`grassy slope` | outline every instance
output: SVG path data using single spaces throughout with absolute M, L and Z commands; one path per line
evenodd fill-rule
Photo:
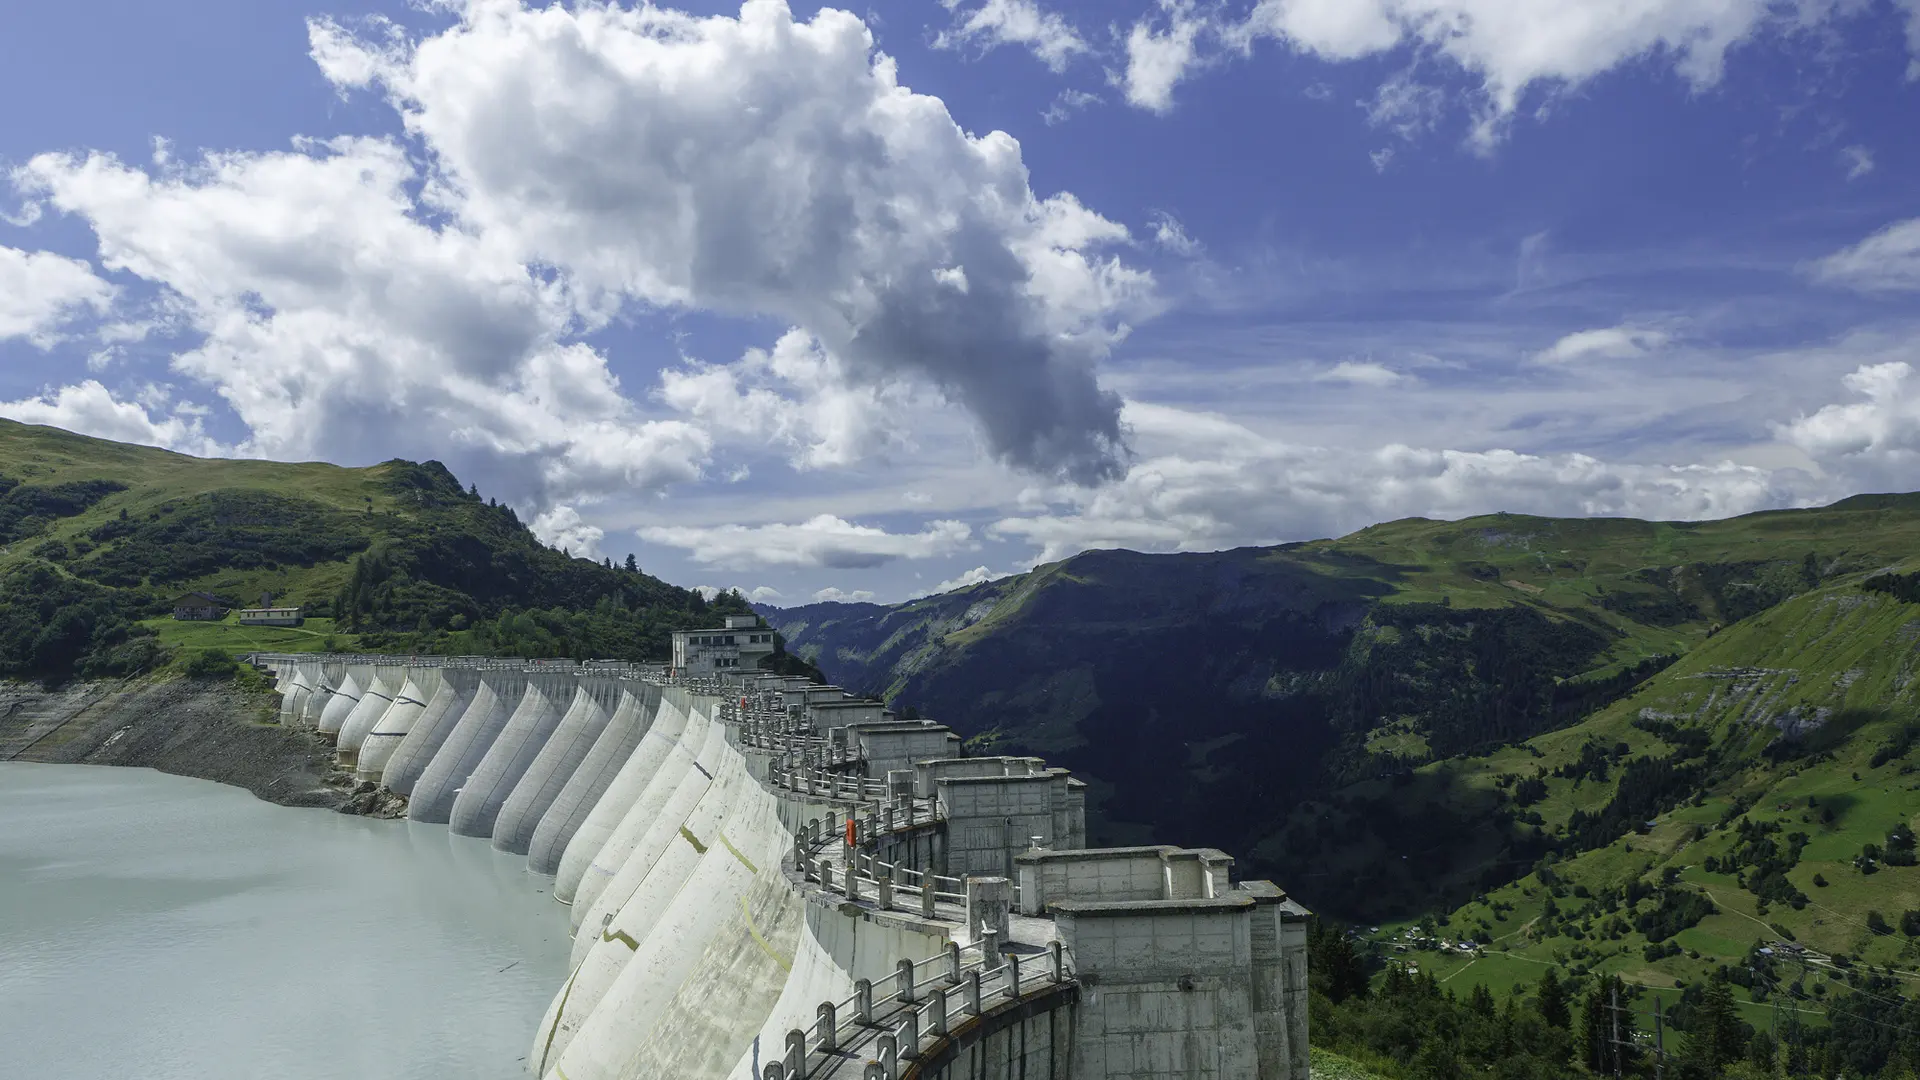
M 1853 869 L 1852 860 L 1866 843 L 1881 843 L 1895 824 L 1920 825 L 1920 782 L 1911 753 L 1873 768 L 1871 758 L 1900 725 L 1915 718 L 1915 642 L 1920 639 L 1920 607 L 1861 591 L 1844 582 L 1803 595 L 1727 629 L 1617 704 L 1576 726 L 1486 757 L 1437 763 L 1421 771 L 1427 778 L 1445 776 L 1452 797 L 1492 799 L 1496 774 L 1551 769 L 1574 758 L 1586 740 L 1628 743 L 1634 756 L 1665 754 L 1666 743 L 1630 723 L 1641 713 L 1704 727 L 1734 766 L 1702 793 L 1703 801 L 1659 815 L 1651 829 L 1556 864 L 1562 914 L 1585 906 L 1572 887 L 1594 892 L 1677 869 L 1683 887 L 1707 891 L 1719 911 L 1674 938 L 1687 952 L 1648 963 L 1642 953 L 1647 938 L 1631 929 L 1614 937 L 1602 917 L 1573 920 L 1584 936 L 1576 941 L 1563 920 L 1550 935 L 1536 926 L 1549 892 L 1533 874 L 1452 913 L 1445 934 L 1457 936 L 1485 926 L 1497 939 L 1485 959 L 1421 950 L 1416 958 L 1461 991 L 1478 981 L 1499 989 L 1538 978 L 1545 965 L 1583 966 L 1655 988 L 1699 979 L 1719 963 L 1739 967 L 1755 942 L 1780 939 L 1780 927 L 1817 954 L 1843 953 L 1872 964 L 1897 966 L 1903 979 L 1920 985 L 1920 947 L 1899 933 L 1878 936 L 1867 929 L 1866 912 L 1879 911 L 1897 926 L 1901 912 L 1920 907 L 1920 868 L 1885 866 L 1870 876 Z M 1706 873 L 1707 856 L 1724 857 L 1735 845 L 1733 829 L 1719 824 L 1737 798 L 1752 821 L 1778 821 L 1783 834 L 1804 830 L 1812 839 L 1788 877 L 1811 900 L 1802 911 L 1776 902 L 1764 912 L 1731 873 Z M 1549 797 L 1535 806 L 1550 829 L 1563 824 L 1576 808 L 1597 809 L 1611 797 L 1615 784 L 1548 778 Z M 1806 738 L 1810 753 L 1775 763 L 1760 752 L 1794 716 L 1827 720 Z M 1787 976 L 1803 978 L 1808 990 L 1829 980 L 1827 965 L 1817 960 Z M 1824 825 L 1808 799 L 1836 811 L 1836 821 Z M 1817 996 L 1794 1007 L 1819 1011 Z
M 469 609 L 475 623 L 507 609 L 574 613 L 583 626 L 597 603 L 613 598 L 625 605 L 594 624 L 606 632 L 588 643 L 568 639 L 560 643 L 610 656 L 663 647 L 665 630 L 701 621 L 704 605 L 689 593 L 641 573 L 621 571 L 546 549 L 507 511 L 470 497 L 438 465 L 391 462 L 360 469 L 313 463 L 203 459 L 0 419 L 0 477 L 21 483 L 19 491 L 101 479 L 125 486 L 74 515 L 54 518 L 44 529 L 0 548 L 0 578 L 22 568 L 116 585 L 123 595 L 140 594 L 141 625 L 156 631 L 177 662 L 201 648 L 315 650 L 332 634 L 336 649 L 429 647 L 482 652 L 540 647 L 522 631 L 517 639 L 476 639 L 474 631 L 450 637 L 448 611 Z M 355 554 L 363 550 L 385 557 L 392 570 L 367 590 L 376 600 L 359 625 L 388 631 L 386 642 L 336 631 L 328 618 L 311 619 L 304 628 L 276 631 L 222 624 L 177 624 L 159 612 L 171 596 L 202 590 L 244 606 L 266 594 L 325 616 L 353 578 Z M 185 575 L 157 572 L 159 561 L 196 547 Z M 263 537 L 274 546 L 246 553 L 230 545 Z M 118 556 L 119 578 L 103 569 Z
M 295 495 L 341 511 L 412 516 L 413 510 L 395 498 L 385 482 L 390 466 L 351 469 L 329 464 L 200 459 L 154 448 L 98 440 L 56 429 L 0 420 L 0 474 L 38 485 L 97 479 L 112 480 L 130 489 L 110 496 L 76 517 L 60 519 L 41 535 L 0 548 L 0 574 L 31 557 L 32 550 L 49 539 L 71 541 L 125 512 L 136 518 L 151 514 L 163 505 L 223 491 L 256 491 L 276 495 Z M 224 571 L 167 587 L 167 591 L 205 590 L 250 605 L 265 591 L 296 605 L 330 599 L 347 578 L 347 563 L 333 562 L 310 567 L 284 566 L 274 570 Z
M 1861 496 L 1820 510 L 1767 512 L 1716 522 L 1672 523 L 1616 519 L 1556 519 L 1500 514 L 1450 522 L 1410 519 L 1377 525 L 1336 540 L 1201 555 L 1113 557 L 1130 553 L 1092 552 L 1017 576 L 895 606 L 823 604 L 777 612 L 775 620 L 802 654 L 869 675 L 867 688 L 892 696 L 928 664 L 961 664 L 966 651 L 1033 620 L 1049 594 L 1067 589 L 1125 588 L 1137 607 L 1122 617 L 1151 619 L 1160 608 L 1152 583 L 1135 575 L 1177 559 L 1235 561 L 1246 591 L 1274 588 L 1305 590 L 1299 602 L 1379 597 L 1390 603 L 1445 602 L 1458 609 L 1525 607 L 1558 619 L 1575 619 L 1618 637 L 1593 676 L 1654 655 L 1684 652 L 1741 612 L 1728 609 L 1729 594 L 1694 568 L 1794 562 L 1813 551 L 1829 574 L 1889 565 L 1920 546 L 1920 495 Z M 1647 607 L 1676 600 L 1687 609 L 1679 619 L 1644 618 Z
M 1854 596 L 1855 582 L 1920 550 L 1920 495 L 1862 496 L 1818 510 L 1767 512 L 1719 522 L 1675 523 L 1492 515 L 1450 523 L 1414 519 L 1382 524 L 1341 539 L 1181 557 L 1092 552 L 1015 577 L 893 607 L 827 604 L 770 613 L 794 646 L 838 680 L 928 707 L 928 687 L 961 685 L 938 714 L 992 747 L 1004 735 L 1018 746 L 1061 757 L 1093 754 L 1123 726 L 1090 731 L 1087 717 L 1111 718 L 1126 687 L 1097 669 L 1100 656 L 1157 627 L 1233 618 L 1242 608 L 1265 601 L 1266 613 L 1314 611 L 1318 605 L 1443 604 L 1459 615 L 1487 609 L 1525 610 L 1553 623 L 1590 627 L 1604 644 L 1575 679 L 1601 678 L 1652 655 L 1692 654 L 1655 685 L 1679 685 L 1696 663 L 1753 666 L 1783 641 L 1779 622 L 1800 602 L 1746 622 L 1750 613 L 1808 588 L 1806 565 L 1828 594 Z M 1493 778 L 1569 761 L 1591 736 L 1627 742 L 1637 755 L 1665 745 L 1627 724 L 1637 703 L 1606 710 L 1577 728 L 1552 732 L 1488 756 L 1431 761 L 1397 783 L 1387 776 L 1429 756 L 1429 733 L 1415 716 L 1373 716 L 1360 747 L 1378 757 L 1380 776 L 1337 792 L 1339 799 L 1388 811 L 1363 829 L 1340 831 L 1340 811 L 1325 800 L 1292 805 L 1304 788 L 1289 780 L 1260 793 L 1222 771 L 1237 761 L 1274 762 L 1285 740 L 1257 741 L 1275 721 L 1250 713 L 1221 722 L 1211 708 L 1174 714 L 1190 741 L 1156 748 L 1159 773 L 1201 787 L 1225 775 L 1212 797 L 1233 802 L 1235 814 L 1276 822 L 1241 840 L 1240 852 L 1311 899 L 1323 884 L 1378 874 L 1380 898 L 1472 894 L 1497 860 L 1524 870 L 1534 855 L 1509 850 L 1507 834 L 1487 824 L 1502 802 Z M 1331 667 L 1295 663 L 1287 644 L 1265 657 L 1265 700 L 1291 692 L 1288 683 L 1325 686 Z M 1576 809 L 1597 810 L 1611 798 L 1611 785 L 1558 783 L 1537 810 L 1552 825 Z M 1280 841 L 1288 827 L 1339 835 L 1309 858 Z M 1830 636 L 1867 649 L 1876 631 L 1847 624 Z M 1102 800 L 1103 762 L 1075 761 Z M 1196 670 L 1194 678 L 1217 683 L 1249 671 Z M 1028 655 L 1048 658 L 1044 674 L 1019 670 Z M 1400 633 L 1367 617 L 1362 637 Z M 973 702 L 987 719 L 952 715 Z M 1139 790 L 1139 778 L 1115 777 L 1125 790 Z

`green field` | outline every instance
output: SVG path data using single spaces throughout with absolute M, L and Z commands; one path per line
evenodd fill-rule
M 302 627 L 241 626 L 234 615 L 220 622 L 178 621 L 170 617 L 160 617 L 142 621 L 141 625 L 155 632 L 162 644 L 176 652 L 176 661 L 195 650 L 220 649 L 236 657 L 253 652 L 295 653 L 332 651 L 356 652 L 358 640 L 355 635 L 335 632 L 333 619 L 308 618 Z
M 1441 936 L 1481 933 L 1496 939 L 1479 960 L 1421 949 L 1383 955 L 1411 957 L 1459 992 L 1479 982 L 1500 993 L 1537 978 L 1542 967 L 1620 975 L 1629 983 L 1663 990 L 1704 979 L 1717 967 L 1742 968 L 1754 948 L 1792 941 L 1807 952 L 1773 964 L 1777 983 L 1801 982 L 1805 996 L 1791 1007 L 1819 1013 L 1819 996 L 1843 976 L 1831 958 L 1837 955 L 1920 985 L 1920 941 L 1900 931 L 1901 914 L 1920 908 L 1920 867 L 1879 864 L 1868 874 L 1854 864 L 1868 844 L 1884 845 L 1895 827 L 1920 828 L 1920 748 L 1913 747 L 1920 607 L 1844 584 L 1812 590 L 1719 633 L 1625 699 L 1577 725 L 1480 758 L 1452 760 L 1424 767 L 1459 806 L 1482 805 L 1501 774 L 1542 772 L 1547 794 L 1528 808 L 1540 814 L 1547 839 L 1562 836 L 1575 810 L 1593 812 L 1613 799 L 1620 769 L 1606 783 L 1553 776 L 1591 742 L 1627 747 L 1622 763 L 1670 752 L 1664 739 L 1632 724 L 1640 716 L 1704 731 L 1715 763 L 1692 799 L 1662 811 L 1614 842 L 1553 861 L 1551 886 L 1534 872 L 1438 919 Z M 1631 924 L 1654 906 L 1651 896 L 1633 905 L 1597 899 L 1634 882 L 1656 884 L 1670 875 L 1675 889 L 1699 892 L 1716 910 L 1671 937 L 1682 951 L 1650 961 L 1643 955 L 1649 938 Z M 1783 873 L 1805 902 L 1762 902 L 1727 862 L 1740 845 L 1739 822 L 1779 826 L 1773 837 L 1807 836 L 1796 861 Z M 1766 748 L 1798 721 L 1812 726 L 1771 756 Z M 1542 918 L 1550 899 L 1561 915 L 1548 926 Z M 1881 914 L 1887 927 L 1869 928 L 1869 912 Z
M 631 560 L 624 566 L 547 547 L 507 505 L 461 482 L 437 462 L 392 461 L 366 468 L 250 460 L 207 460 L 0 420 L 0 677 L 121 677 L 181 663 L 213 647 L 237 654 L 262 648 L 314 651 L 333 633 L 336 647 L 388 652 L 463 652 L 649 659 L 662 655 L 670 631 L 706 624 L 714 609 L 745 610 L 745 600 L 731 595 L 709 600 L 646 574 Z M 300 607 L 314 622 L 292 631 L 179 625 L 168 618 L 176 597 L 205 592 L 238 609 L 270 596 L 276 606 Z
M 1312 1080 L 1382 1080 L 1380 1074 L 1371 1071 L 1349 1058 L 1316 1047 L 1311 1049 L 1310 1074 Z

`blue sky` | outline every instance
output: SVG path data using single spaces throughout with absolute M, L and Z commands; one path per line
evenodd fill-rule
M 203 0 L 171 5 L 79 1 L 12 12 L 0 44 L 0 92 L 14 104 L 0 138 L 0 415 L 199 453 L 369 463 L 395 456 L 440 458 L 574 552 L 625 556 L 682 585 L 737 586 L 789 606 L 825 596 L 894 600 L 1099 546 L 1190 551 L 1334 535 L 1386 518 L 1513 511 L 1695 518 L 1920 486 L 1920 0 L 1635 0 L 1602 8 L 1543 0 L 904 0 L 846 11 L 802 3 L 530 7 L 504 0 L 418 5 L 355 0 Z

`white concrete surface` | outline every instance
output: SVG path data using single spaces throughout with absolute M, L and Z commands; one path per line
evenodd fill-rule
M 393 703 L 361 741 L 355 761 L 356 777 L 359 781 L 379 780 L 394 752 L 425 712 L 440 689 L 442 680 L 442 668 L 434 666 L 409 668 L 401 689 Z
M 492 834 L 494 848 L 511 853 L 527 854 L 533 835 L 544 816 L 605 729 L 622 696 L 617 681 L 590 675 L 579 678 L 573 698 L 556 728 L 542 746 L 501 807 Z
M 440 688 L 391 753 L 379 777 L 383 786 L 401 795 L 411 795 L 420 776 L 455 728 L 479 689 L 480 675 L 478 671 L 462 668 L 448 668 L 441 671 Z
M 354 708 L 342 721 L 336 742 L 336 750 L 343 761 L 351 762 L 357 754 L 360 744 L 401 693 L 406 677 L 406 668 L 397 664 L 381 664 L 375 667 L 373 679 Z
M 409 800 L 409 820 L 447 824 L 459 794 L 509 720 L 526 689 L 527 677 L 522 670 L 490 670 L 482 673 L 478 690 L 459 721 L 422 773 Z
M 374 670 L 371 665 L 355 663 L 347 666 L 346 674 L 336 692 L 328 702 L 316 724 L 316 730 L 323 734 L 337 734 L 346 718 L 358 705 L 365 688 L 371 684 Z
M 630 757 L 569 843 L 558 868 L 553 893 L 556 900 L 570 904 L 575 901 L 577 891 L 595 858 L 632 806 L 647 789 L 664 761 L 677 745 L 689 718 L 664 691 L 654 722 Z
M 556 874 L 571 841 L 608 791 L 653 724 L 660 701 L 659 687 L 641 683 L 623 684 L 620 701 L 606 727 L 540 821 L 528 848 L 528 869 L 533 873 Z
M 570 923 L 577 931 L 591 912 L 596 920 L 607 911 L 594 909 L 598 897 L 627 866 L 638 844 L 653 830 L 676 793 L 684 788 L 689 793 L 681 799 L 697 799 L 713 779 L 713 767 L 699 760 L 704 752 L 710 757 L 707 745 L 714 731 L 705 703 L 689 704 L 685 695 L 671 689 L 666 692 L 667 703 L 689 715 L 678 740 L 590 863 L 571 900 Z
M 521 700 L 461 790 L 448 817 L 451 830 L 458 835 L 490 838 L 502 806 L 561 720 L 577 690 L 578 676 L 571 672 L 537 672 L 529 675 Z

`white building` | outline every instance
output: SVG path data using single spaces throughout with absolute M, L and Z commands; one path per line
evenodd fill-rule
M 243 625 L 293 627 L 301 626 L 304 622 L 303 609 L 299 607 L 262 607 L 240 610 L 238 614 L 238 622 Z
M 758 670 L 774 653 L 774 631 L 762 625 L 756 615 L 730 615 L 725 618 L 723 627 L 672 632 L 671 666 L 674 673 L 684 675 L 704 675 Z

